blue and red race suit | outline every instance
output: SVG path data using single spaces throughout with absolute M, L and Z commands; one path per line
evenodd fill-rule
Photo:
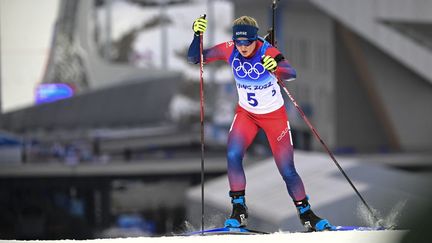
M 279 85 L 277 83 L 277 78 L 284 80 L 295 79 L 296 74 L 295 70 L 277 49 L 261 38 L 256 43 L 256 48 L 250 57 L 243 57 L 237 50 L 233 41 L 222 43 L 203 51 L 204 62 L 209 63 L 219 60 L 227 62 L 231 67 L 236 84 L 239 100 L 237 109 L 229 133 L 227 149 L 228 175 L 231 191 L 244 191 L 246 186 L 246 180 L 242 162 L 246 151 L 253 141 L 260 128 L 266 133 L 273 155 L 279 171 L 286 184 L 289 194 L 293 200 L 301 200 L 306 197 L 303 183 L 294 166 L 293 153 L 293 147 L 290 127 Z M 195 35 L 188 52 L 188 61 L 195 64 L 199 62 L 199 37 Z M 271 72 L 265 69 L 261 61 L 262 55 L 268 55 L 274 58 L 278 64 L 275 72 Z

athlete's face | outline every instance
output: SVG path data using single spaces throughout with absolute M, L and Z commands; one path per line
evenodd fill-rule
M 240 38 L 235 41 L 236 47 L 240 53 L 243 57 L 249 57 L 253 52 L 256 46 L 256 41 L 248 41 L 247 38 Z

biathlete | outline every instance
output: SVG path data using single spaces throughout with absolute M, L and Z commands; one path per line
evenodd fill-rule
M 232 34 L 232 41 L 222 43 L 203 51 L 204 62 L 208 63 L 219 60 L 225 61 L 231 66 L 237 88 L 239 100 L 235 115 L 229 132 L 227 148 L 227 170 L 230 189 L 229 193 L 233 207 L 231 215 L 225 222 L 225 227 L 243 227 L 247 226 L 248 211 L 245 199 L 246 180 L 242 162 L 246 151 L 253 141 L 259 129 L 263 129 L 268 139 L 278 169 L 284 181 L 296 208 L 301 222 L 309 231 L 323 231 L 331 228 L 331 224 L 326 220 L 315 215 L 310 206 L 303 183 L 294 166 L 293 153 L 293 146 L 290 127 L 277 77 L 283 80 L 296 79 L 296 71 L 278 50 L 258 35 L 258 24 L 254 18 L 247 16 L 243 16 L 233 21 Z M 207 20 L 203 18 L 197 18 L 193 24 L 194 37 L 188 52 L 188 61 L 195 64 L 199 63 L 200 59 L 199 46 L 200 39 L 198 34 L 206 32 Z

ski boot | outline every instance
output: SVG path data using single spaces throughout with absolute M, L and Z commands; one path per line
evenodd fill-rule
M 308 197 L 306 197 L 306 198 L 300 201 L 294 201 L 296 207 L 298 211 L 298 213 L 300 220 L 303 225 L 309 232 L 318 231 L 327 231 L 332 229 L 333 227 L 329 222 L 327 219 L 323 219 L 315 215 L 313 211 L 312 212 L 311 207 L 308 201 Z
M 228 218 L 225 222 L 224 226 L 227 227 L 235 228 L 244 227 L 247 225 L 248 211 L 245 201 L 245 191 L 239 191 L 235 192 L 231 191 L 230 192 L 229 194 L 232 199 L 231 201 L 233 206 L 233 209 L 230 218 Z

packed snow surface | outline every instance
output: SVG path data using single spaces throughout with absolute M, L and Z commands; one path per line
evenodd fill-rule
M 320 243 L 324 242 L 341 243 L 395 243 L 399 242 L 407 231 L 345 231 L 343 232 L 325 232 L 303 233 L 287 233 L 283 232 L 266 235 L 223 235 L 201 236 L 177 236 L 155 237 L 120 238 L 112 239 L 99 239 L 83 241 L 83 242 L 106 243 L 158 243 L 162 242 L 179 243 L 185 242 L 189 243 L 232 242 L 287 242 Z M 14 241 L 0 240 L 0 243 L 9 242 L 36 243 L 73 243 L 82 242 L 79 240 L 66 240 L 44 241 Z

